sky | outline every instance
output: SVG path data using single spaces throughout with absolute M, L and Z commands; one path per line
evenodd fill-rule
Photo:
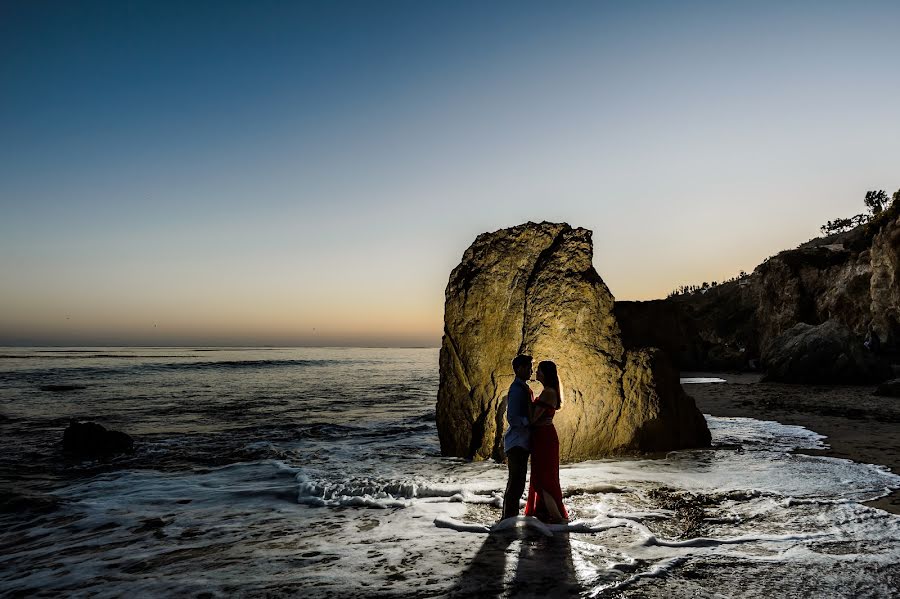
M 679 285 L 726 279 L 814 236 L 825 221 L 862 212 L 867 189 L 900 189 L 900 4 L 893 2 L 641 2 L 87 2 L 1 1 L 0 15 L 0 345 L 297 345 L 438 346 L 442 331 L 444 292 L 450 272 L 478 234 L 532 221 L 561 221 L 593 230 L 595 267 L 618 301 L 662 298 Z

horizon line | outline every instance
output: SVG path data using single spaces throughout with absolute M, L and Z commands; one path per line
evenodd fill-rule
M 13 349 L 42 348 L 76 349 L 125 348 L 148 349 L 208 348 L 225 349 L 296 349 L 305 348 L 328 349 L 440 349 L 440 345 L 433 346 L 429 345 L 221 345 L 199 344 L 175 345 L 125 345 L 121 344 L 105 345 L 59 345 L 49 344 L 47 345 L 0 345 L 0 349 L 8 348 Z

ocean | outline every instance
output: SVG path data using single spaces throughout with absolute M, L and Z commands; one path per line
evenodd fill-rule
M 278 348 L 0 348 L 0 500 L 0 593 L 4 596 L 384 597 L 553 596 L 625 597 L 888 597 L 900 590 L 900 518 L 861 503 L 900 486 L 900 478 L 881 467 L 802 453 L 824 447 L 827 439 L 801 427 L 745 418 L 706 417 L 713 435 L 713 448 L 647 456 L 598 460 L 562 466 L 560 478 L 572 520 L 568 526 L 543 527 L 523 519 L 493 533 L 507 474 L 504 465 L 441 456 L 434 419 L 438 380 L 438 349 Z M 62 433 L 71 418 L 94 421 L 134 437 L 135 453 L 99 460 L 76 459 L 62 453 Z M 684 385 L 714 384 L 717 379 L 690 379 Z

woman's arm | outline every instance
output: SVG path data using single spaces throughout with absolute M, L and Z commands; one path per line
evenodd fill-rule
M 544 414 L 547 410 L 547 408 L 554 408 L 556 405 L 556 393 L 551 389 L 544 389 L 536 399 L 532 407 L 533 411 L 532 418 L 532 423 L 537 422 Z

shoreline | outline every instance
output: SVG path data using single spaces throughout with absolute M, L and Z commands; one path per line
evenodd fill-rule
M 872 396 L 875 386 L 796 385 L 762 382 L 760 374 L 744 374 L 681 372 L 682 377 L 716 377 L 725 379 L 725 383 L 684 384 L 685 391 L 694 398 L 701 412 L 721 417 L 746 417 L 802 426 L 827 437 L 823 442 L 830 447 L 824 450 L 802 450 L 798 453 L 847 459 L 860 463 L 880 465 L 895 473 L 900 473 L 900 398 Z M 895 490 L 885 497 L 866 502 L 867 505 L 900 515 L 900 490 Z

